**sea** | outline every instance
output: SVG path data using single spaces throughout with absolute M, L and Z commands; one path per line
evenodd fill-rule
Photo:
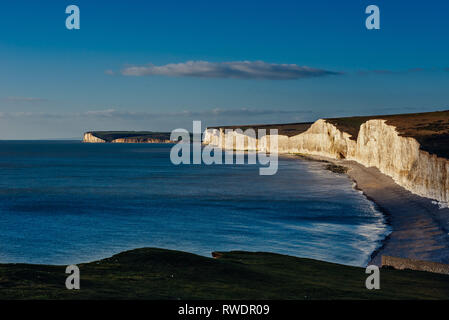
M 22 263 L 67 265 L 98 260 L 126 250 L 144 247 L 154 247 L 185 251 L 209 257 L 213 251 L 241 250 L 271 252 L 356 266 L 365 266 L 373 252 L 390 231 L 383 215 L 362 193 L 354 188 L 354 183 L 345 175 L 326 170 L 326 163 L 301 159 L 294 156 L 280 157 L 277 174 L 269 176 L 259 175 L 259 164 L 187 165 L 174 165 L 170 160 L 171 144 L 92 144 L 75 141 L 0 141 L 0 263 Z

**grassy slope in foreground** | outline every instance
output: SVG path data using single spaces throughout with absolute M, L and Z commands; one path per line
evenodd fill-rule
M 381 290 L 366 290 L 365 285 L 365 269 L 282 255 L 266 253 L 232 252 L 222 253 L 217 260 L 183 252 L 149 248 L 144 248 L 121 253 L 103 260 L 79 265 L 81 276 L 81 290 L 66 290 L 65 285 L 65 266 L 30 265 L 26 264 L 0 264 L 0 299 L 240 299 L 427 299 L 449 299 L 449 276 L 413 271 L 381 270 Z

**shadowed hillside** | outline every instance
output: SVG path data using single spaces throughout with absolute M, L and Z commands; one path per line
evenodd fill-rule
M 364 268 L 346 266 L 314 260 L 268 253 L 232 252 L 214 253 L 215 259 L 178 251 L 149 248 L 144 248 L 121 253 L 99 261 L 79 265 L 81 277 L 81 290 L 66 290 L 65 285 L 65 266 L 32 265 L 24 264 L 0 264 L 0 299 L 296 299 L 300 300 L 307 299 L 449 299 L 449 276 L 415 271 L 381 270 L 381 290 L 366 290 L 365 285 L 366 276 Z

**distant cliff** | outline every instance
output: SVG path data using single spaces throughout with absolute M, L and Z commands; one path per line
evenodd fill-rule
M 389 116 L 367 117 L 358 117 L 334 119 L 321 119 L 310 125 L 302 126 L 295 125 L 301 129 L 293 134 L 287 134 L 283 125 L 279 125 L 278 146 L 278 153 L 299 153 L 324 156 L 336 159 L 346 159 L 356 161 L 368 167 L 377 167 L 381 172 L 390 176 L 400 185 L 413 193 L 447 203 L 449 199 L 449 163 L 448 159 L 449 131 L 449 111 L 439 112 Z M 246 150 L 254 150 L 274 152 L 270 142 L 270 136 L 266 136 L 259 139 L 253 139 L 235 132 L 226 134 L 225 129 L 232 127 L 207 128 L 204 143 L 218 146 L 225 149 Z M 265 125 L 258 128 L 269 128 Z M 239 134 L 241 139 L 235 139 Z
M 92 143 L 171 143 L 170 138 L 170 133 L 160 132 L 138 131 L 95 131 L 84 133 L 83 142 Z
M 94 143 L 105 143 L 106 141 L 97 137 L 91 132 L 85 132 L 83 138 L 83 142 Z

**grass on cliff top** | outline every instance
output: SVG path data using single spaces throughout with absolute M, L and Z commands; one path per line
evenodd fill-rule
M 93 131 L 89 132 L 96 137 L 104 140 L 110 142 L 115 139 L 122 138 L 137 138 L 142 139 L 149 138 L 153 139 L 170 140 L 170 132 L 162 132 L 140 131 Z
M 413 271 L 381 270 L 381 290 L 366 290 L 365 285 L 365 269 L 282 255 L 266 253 L 232 252 L 220 253 L 218 260 L 183 252 L 151 248 L 144 248 L 121 253 L 103 260 L 79 265 L 81 276 L 81 290 L 66 290 L 65 285 L 65 266 L 32 265 L 26 264 L 0 264 L 0 299 L 300 299 L 449 299 L 449 276 Z
M 211 127 L 207 127 L 210 129 L 218 128 L 227 129 L 234 129 L 232 130 L 238 129 L 245 130 L 251 128 L 256 130 L 256 135 L 258 129 L 265 129 L 267 134 L 269 134 L 271 129 L 277 129 L 279 135 L 292 136 L 297 135 L 304 132 L 309 129 L 313 122 L 306 122 L 302 123 L 298 123 L 278 124 L 265 124 L 253 125 L 233 126 Z

